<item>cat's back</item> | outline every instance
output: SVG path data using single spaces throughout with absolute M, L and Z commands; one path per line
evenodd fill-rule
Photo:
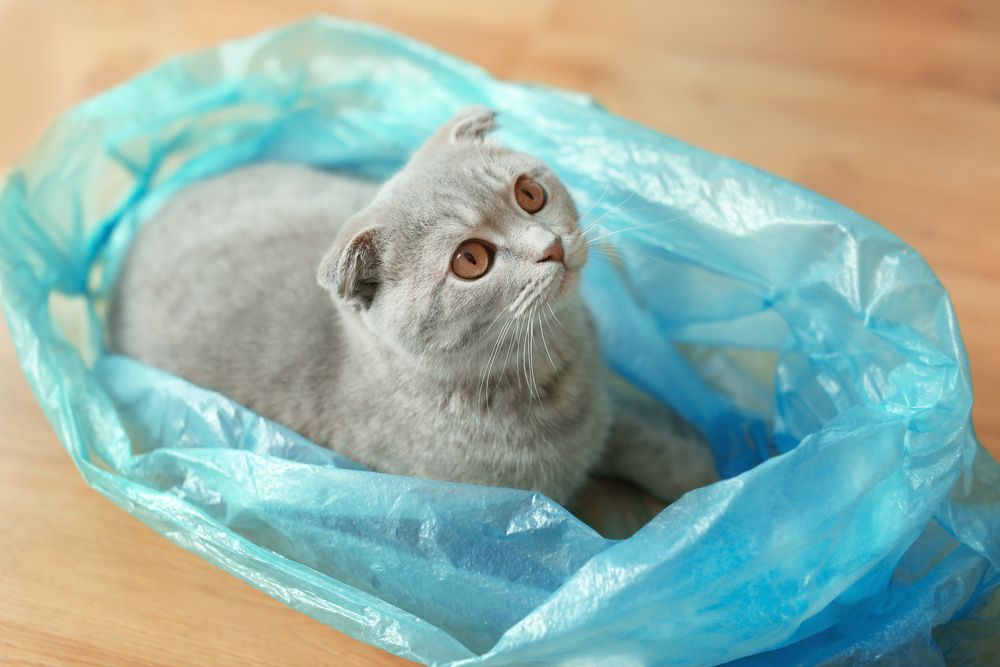
M 241 168 L 196 184 L 177 194 L 138 232 L 119 277 L 109 315 L 111 350 L 123 353 L 229 395 L 247 404 L 261 403 L 254 390 L 268 391 L 266 386 L 285 371 L 298 373 L 314 364 L 317 345 L 336 335 L 336 312 L 326 292 L 315 282 L 315 269 L 344 221 L 373 198 L 378 185 L 297 165 L 273 163 Z

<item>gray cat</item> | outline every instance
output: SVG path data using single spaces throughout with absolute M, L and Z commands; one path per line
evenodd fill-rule
M 588 250 L 572 200 L 560 180 L 539 160 L 486 140 L 496 114 L 483 108 L 468 108 L 439 129 L 400 172 L 382 186 L 286 163 L 245 167 L 195 185 L 176 196 L 138 233 L 119 279 L 109 315 L 111 348 L 217 391 L 379 472 L 539 490 L 558 502 L 567 502 L 595 469 L 630 478 L 662 498 L 672 498 L 716 478 L 708 450 L 691 435 L 662 434 L 627 412 L 613 415 L 592 325 L 577 289 Z

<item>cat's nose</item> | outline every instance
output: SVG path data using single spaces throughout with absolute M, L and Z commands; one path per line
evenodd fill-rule
M 550 245 L 542 251 L 542 256 L 538 261 L 538 263 L 547 262 L 562 262 L 564 258 L 564 251 L 563 246 L 559 237 L 556 237 Z

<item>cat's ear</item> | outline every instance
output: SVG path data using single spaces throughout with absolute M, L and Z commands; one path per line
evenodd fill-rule
M 496 112 L 481 106 L 470 106 L 461 110 L 441 127 L 428 139 L 415 156 L 417 158 L 435 153 L 440 150 L 463 143 L 480 143 L 485 140 L 486 135 L 496 128 Z
M 371 306 L 380 282 L 382 231 L 377 227 L 363 229 L 344 243 L 336 243 L 324 256 L 317 270 L 317 279 L 320 285 L 357 309 L 364 310 Z
M 473 141 L 481 141 L 496 128 L 496 112 L 483 106 L 470 106 L 461 110 L 450 120 L 442 128 L 452 142 Z

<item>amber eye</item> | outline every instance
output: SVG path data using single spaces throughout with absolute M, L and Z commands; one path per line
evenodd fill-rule
M 546 202 L 546 193 L 543 187 L 539 183 L 529 176 L 523 175 L 517 179 L 514 189 L 516 201 L 523 210 L 530 214 L 535 214 L 543 208 Z
M 475 280 L 484 276 L 490 267 L 494 253 L 492 248 L 482 241 L 476 240 L 469 240 L 462 243 L 456 250 L 451 263 L 451 269 L 458 277 L 468 280 Z

